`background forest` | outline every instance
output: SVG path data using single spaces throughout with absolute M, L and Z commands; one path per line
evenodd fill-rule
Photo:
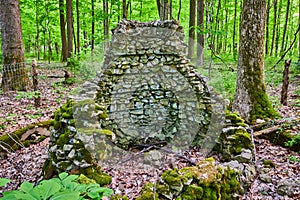
M 294 185 L 299 188 L 299 170 L 300 158 L 299 154 L 300 130 L 299 120 L 300 106 L 300 4 L 299 0 L 266 0 L 266 11 L 264 37 L 260 38 L 264 21 L 249 17 L 252 21 L 247 24 L 247 16 L 257 10 L 258 19 L 265 19 L 261 8 L 265 1 L 211 0 L 42 0 L 0 0 L 0 30 L 0 41 L 3 46 L 0 51 L 0 78 L 2 82 L 0 92 L 0 156 L 0 177 L 7 177 L 12 181 L 3 190 L 15 190 L 24 180 L 36 182 L 40 179 L 42 168 L 48 153 L 48 135 L 35 136 L 36 132 L 28 133 L 37 124 L 46 122 L 43 126 L 50 126 L 57 109 L 66 102 L 67 96 L 76 94 L 83 86 L 85 81 L 93 78 L 101 69 L 105 52 L 112 37 L 112 31 L 123 18 L 144 22 L 156 20 L 178 20 L 184 30 L 187 47 L 186 56 L 195 64 L 197 72 L 203 75 L 213 89 L 222 94 L 229 109 L 225 116 L 232 121 L 236 120 L 244 126 L 244 120 L 251 125 L 252 130 L 250 142 L 256 145 L 255 164 L 258 169 L 270 169 L 258 172 L 264 176 L 256 178 L 250 190 L 251 199 L 268 199 L 288 199 L 299 198 L 300 189 L 294 189 Z M 130 191 L 135 183 L 131 185 L 130 172 L 114 172 L 111 176 L 120 178 L 109 187 L 116 191 L 123 187 L 131 198 L 137 196 L 142 186 L 152 175 L 137 171 L 131 172 L 142 176 L 138 190 Z M 253 94 L 252 101 L 258 103 L 249 106 L 261 108 L 262 112 L 274 106 L 275 114 L 263 115 L 254 109 L 253 115 L 258 112 L 252 119 L 229 112 L 234 110 L 234 104 L 245 107 L 247 99 L 236 91 L 249 90 Z M 4 34 L 4 24 L 10 25 L 10 16 L 3 14 L 6 9 L 4 5 L 16 5 L 12 10 L 17 11 L 20 5 L 21 28 L 14 26 L 10 26 L 12 34 L 19 36 L 22 30 L 22 43 Z M 285 79 L 290 85 L 286 96 L 289 100 L 285 104 L 280 102 L 280 96 L 284 67 L 288 63 L 290 79 Z M 5 59 L 5 50 L 14 48 L 19 50 L 20 58 L 9 62 Z M 28 138 L 13 145 L 6 143 L 11 135 L 26 134 Z M 252 27 L 257 27 L 257 32 L 244 36 L 244 44 L 240 38 L 240 30 L 249 30 L 253 33 Z M 281 180 L 290 190 L 281 193 L 274 188 L 279 188 Z M 251 69 L 245 76 L 239 79 L 240 73 L 248 63 Z M 3 86 L 14 78 L 16 84 L 6 90 Z M 242 81 L 258 78 L 259 82 L 252 81 L 252 85 Z M 18 82 L 22 78 L 25 84 L 24 88 L 19 87 Z M 192 150 L 187 153 L 187 157 L 192 157 L 197 154 Z M 258 44 L 260 40 L 264 42 L 264 49 Z M 13 73 L 19 70 L 27 76 L 23 77 L 21 73 Z M 23 57 L 23 52 L 20 46 L 24 47 L 25 61 Z M 253 60 L 243 59 L 249 55 Z M 61 180 L 68 174 L 62 174 Z M 264 52 L 264 59 L 261 52 L 262 48 Z M 26 91 L 28 82 L 30 89 Z M 4 151 L 6 157 L 1 157 Z M 6 45 L 14 42 L 12 46 Z M 22 66 L 25 70 L 21 71 Z
M 72 4 L 72 14 L 66 15 L 67 11 L 66 6 L 64 1 L 50 0 L 41 1 L 29 0 L 21 0 L 20 2 L 23 42 L 25 48 L 26 58 L 36 58 L 39 60 L 54 60 L 58 61 L 62 59 L 62 36 L 60 22 L 65 27 L 68 20 L 66 17 L 71 17 L 72 32 L 68 32 L 67 36 L 72 34 L 73 42 L 72 56 L 79 55 L 83 59 L 93 51 L 97 46 L 101 46 L 107 37 L 109 40 L 110 31 L 106 33 L 107 23 L 109 30 L 115 27 L 123 17 L 124 6 L 127 11 L 126 15 L 128 20 L 147 21 L 160 19 L 156 0 L 129 0 L 125 1 L 117 0 L 105 0 L 101 1 L 93 0 L 76 0 L 66 2 Z M 171 8 L 171 12 L 169 18 L 179 20 L 186 33 L 186 39 L 187 41 L 190 29 L 195 30 L 196 34 L 200 34 L 204 36 L 205 53 L 207 59 L 212 54 L 220 55 L 224 59 L 236 60 L 239 37 L 239 25 L 241 13 L 242 1 L 232 0 L 220 0 L 198 1 L 198 4 L 203 2 L 203 6 L 204 15 L 203 24 L 195 23 L 191 26 L 189 24 L 192 18 L 196 16 L 200 9 L 196 7 L 195 1 L 181 0 L 173 1 L 169 2 Z M 265 32 L 265 50 L 266 56 L 279 57 L 289 48 L 295 38 L 297 41 L 289 51 L 288 56 L 298 58 L 300 49 L 299 34 L 294 36 L 299 26 L 299 15 L 300 5 L 298 1 L 292 0 L 267 0 L 267 18 Z

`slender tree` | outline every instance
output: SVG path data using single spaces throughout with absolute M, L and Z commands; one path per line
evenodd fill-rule
M 128 16 L 127 11 L 127 7 L 126 0 L 122 0 L 122 17 L 125 19 L 127 19 Z
M 2 60 L 3 64 L 2 75 L 2 87 L 3 91 L 14 90 L 26 90 L 29 81 L 27 72 L 26 71 L 26 67 L 24 61 L 24 54 L 22 38 L 22 32 L 20 14 L 19 0 L 0 0 L 0 19 L 2 42 Z
M 283 32 L 281 47 L 281 51 L 284 51 L 285 50 L 284 46 L 285 48 L 285 42 L 288 42 L 286 41 L 286 37 L 288 22 L 289 18 L 290 6 L 290 0 L 287 0 L 287 4 L 286 11 L 285 20 Z
M 92 36 L 91 43 L 91 49 L 92 55 L 94 50 L 94 45 L 95 37 L 94 39 L 95 35 L 95 11 L 94 4 L 94 0 L 91 0 L 91 14 L 92 18 L 91 31 L 91 36 L 92 34 L 91 38 Z
M 109 27 L 108 12 L 108 2 L 107 0 L 103 0 L 103 4 L 104 18 L 104 24 L 103 22 L 104 30 L 104 37 L 105 41 L 104 44 L 104 48 L 107 49 L 108 45 L 108 40 L 107 42 L 109 35 Z
M 81 46 L 80 43 L 80 15 L 79 4 L 79 0 L 76 0 L 76 11 L 77 21 L 76 19 L 77 25 L 77 52 L 79 58 L 80 55 Z
M 62 47 L 62 60 L 63 62 L 67 61 L 68 55 L 67 41 L 66 36 L 65 23 L 65 9 L 64 0 L 59 0 L 59 8 L 60 24 L 61 39 Z
M 67 34 L 68 38 L 67 36 L 68 46 L 68 57 L 69 59 L 72 55 L 73 51 L 73 24 L 72 7 L 72 0 L 66 0 L 66 14 L 67 18 L 66 16 L 67 26 Z
M 277 112 L 273 108 L 267 97 L 265 84 L 264 81 L 264 34 L 266 10 L 266 1 L 264 0 L 257 1 L 249 0 L 244 0 L 243 2 L 242 17 L 240 27 L 240 35 L 238 67 L 236 86 L 236 91 L 232 107 L 233 111 L 237 111 L 247 122 L 255 122 L 259 118 L 268 118 L 278 116 Z
M 232 47 L 233 55 L 233 56 L 235 60 L 237 55 L 237 51 L 236 36 L 235 38 L 236 32 L 237 12 L 237 6 L 238 2 L 239 1 L 235 0 L 234 7 L 234 17 L 233 30 L 232 45 L 233 49 Z
M 270 0 L 267 0 L 267 5 L 266 20 L 266 31 L 265 46 L 265 52 L 266 56 L 269 52 L 268 53 L 269 47 L 269 27 L 270 15 L 270 11 L 271 7 L 270 4 Z
M 274 0 L 274 4 L 273 2 L 274 8 L 274 12 L 273 21 L 272 36 L 271 47 L 270 54 L 272 57 L 274 48 L 276 34 L 276 30 L 277 14 L 277 0 Z
M 195 0 L 190 0 L 190 9 L 189 26 L 189 30 L 188 47 L 188 58 L 193 59 L 194 55 L 194 50 L 195 34 L 195 18 L 196 2 Z
M 182 6 L 182 0 L 179 0 L 179 7 L 177 17 L 178 22 L 180 19 L 181 10 Z
M 198 25 L 197 34 L 197 57 L 196 59 L 197 65 L 203 66 L 204 64 L 204 27 L 204 0 L 198 0 L 197 3 L 197 27 Z

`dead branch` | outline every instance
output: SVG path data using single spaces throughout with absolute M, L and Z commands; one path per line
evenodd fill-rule
M 279 125 L 277 125 L 266 129 L 264 129 L 260 131 L 255 132 L 253 133 L 254 137 L 259 137 L 273 133 L 280 129 L 281 126 Z
M 290 46 L 289 47 L 284 53 L 281 57 L 275 64 L 271 69 L 272 70 L 273 68 L 274 70 L 277 65 L 278 64 L 282 61 L 288 52 L 290 51 L 297 39 L 297 35 L 300 30 L 300 25 L 299 25 L 297 30 L 294 34 L 294 38 Z

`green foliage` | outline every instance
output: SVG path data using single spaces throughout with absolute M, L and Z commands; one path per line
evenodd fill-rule
M 70 199 L 74 200 L 93 199 L 101 200 L 105 196 L 109 196 L 113 194 L 113 192 L 111 189 L 102 187 L 98 184 L 93 183 L 89 184 L 82 184 L 75 181 L 80 176 L 76 175 L 69 175 L 64 172 L 60 174 L 58 178 L 53 178 L 49 180 L 44 180 L 40 182 L 36 187 L 31 183 L 27 182 L 23 182 L 20 187 L 20 190 L 15 190 L 3 192 L 3 196 L 0 200 L 10 200 L 14 199 L 16 200 L 20 199 L 25 200 L 63 200 Z M 10 181 L 9 180 L 0 178 L 0 186 L 3 186 Z
M 300 145 L 300 134 L 297 134 L 297 135 L 291 138 L 292 139 L 287 142 L 285 142 L 285 146 L 290 147 L 292 147 Z
M 38 91 L 28 91 L 26 92 L 22 91 L 18 91 L 17 94 L 18 95 L 14 97 L 17 99 L 26 98 L 28 99 L 37 98 L 41 95 L 40 94 Z
M 290 156 L 288 157 L 290 161 L 295 162 L 296 162 L 300 163 L 300 158 L 297 159 L 295 156 Z

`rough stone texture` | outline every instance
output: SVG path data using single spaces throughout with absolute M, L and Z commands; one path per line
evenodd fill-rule
M 217 142 L 217 147 L 222 154 L 225 162 L 229 162 L 221 166 L 224 171 L 229 166 L 241 174 L 238 178 L 246 188 L 255 176 L 255 168 L 252 163 L 253 159 L 253 147 L 251 139 L 243 120 L 235 114 L 228 114 L 225 121 L 224 105 L 221 98 L 213 93 L 207 86 L 203 77 L 196 73 L 193 65 L 184 57 L 186 46 L 183 41 L 183 29 L 176 21 L 171 21 L 142 23 L 123 20 L 113 32 L 112 40 L 104 61 L 103 69 L 94 80 L 83 85 L 81 91 L 56 112 L 54 127 L 51 135 L 50 148 L 50 158 L 53 166 L 60 171 L 76 171 L 93 167 L 96 161 L 113 161 L 117 162 L 129 153 L 128 149 L 144 150 L 153 145 L 161 147 L 165 146 L 180 153 L 180 149 L 186 150 L 191 146 L 197 146 L 208 153 Z M 161 151 L 145 151 L 145 163 L 149 162 L 153 165 L 160 165 Z M 181 185 L 170 189 L 177 191 L 182 191 Z
M 117 28 L 113 30 L 113 37 L 109 48 L 105 58 L 103 70 L 99 77 L 99 89 L 96 100 L 97 103 L 106 107 L 109 118 L 101 123 L 102 128 L 111 130 L 116 136 L 115 144 L 123 148 L 127 148 L 134 145 L 157 143 L 159 141 L 164 141 L 176 143 L 176 146 L 189 146 L 197 135 L 201 134 L 204 138 L 210 122 L 211 114 L 211 101 L 210 94 L 203 77 L 196 73 L 195 69 L 185 57 L 185 50 L 186 46 L 183 41 L 184 35 L 182 27 L 175 21 L 156 21 L 148 23 L 122 20 Z

